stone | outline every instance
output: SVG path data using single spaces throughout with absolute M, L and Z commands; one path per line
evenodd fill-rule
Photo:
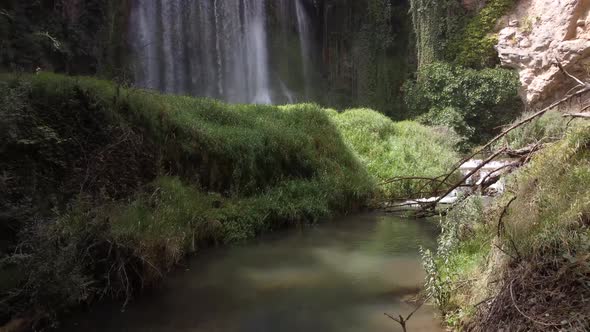
M 526 103 L 532 107 L 545 105 L 562 97 L 564 93 L 575 84 L 558 70 L 555 64 L 557 60 L 569 71 L 582 79 L 589 79 L 586 68 L 590 62 L 590 27 L 586 24 L 590 15 L 590 0 L 519 0 L 515 7 L 505 20 L 510 23 L 498 32 L 498 43 L 496 47 L 503 66 L 516 69 L 519 73 L 522 86 L 521 95 Z M 521 28 L 526 20 L 534 20 L 529 30 Z

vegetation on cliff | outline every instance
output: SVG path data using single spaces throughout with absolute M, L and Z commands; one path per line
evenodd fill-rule
M 496 66 L 499 62 L 494 46 L 498 43 L 495 31 L 498 21 L 514 6 L 515 0 L 492 0 L 486 1 L 481 8 L 465 8 L 460 1 L 452 0 L 433 1 L 423 0 L 411 0 L 411 14 L 417 42 L 416 47 L 419 68 L 440 61 L 449 62 L 458 65 L 478 69 Z
M 104 1 L 90 0 L 86 1 L 54 0 L 26 1 L 9 0 L 0 3 L 0 69 L 6 70 L 32 72 L 39 68 L 72 74 L 99 74 L 111 77 L 124 77 L 123 69 L 127 50 L 125 33 L 119 32 L 126 28 L 126 9 L 129 1 Z

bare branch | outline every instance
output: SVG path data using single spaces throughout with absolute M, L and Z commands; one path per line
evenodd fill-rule
M 495 137 L 482 147 L 478 149 L 474 152 L 462 159 L 447 175 L 440 183 L 446 183 L 451 176 L 466 162 L 484 151 L 489 148 L 498 141 L 509 133 L 518 128 L 540 117 L 549 111 L 564 103 L 568 101 L 572 98 L 583 94 L 590 91 L 590 85 L 586 85 L 582 89 L 571 95 L 565 97 L 553 103 L 547 107 L 514 124 L 509 127 Z M 436 190 L 440 189 L 440 185 Z
M 563 117 L 580 118 L 586 119 L 590 119 L 590 112 L 585 112 L 581 113 L 571 113 L 563 114 Z
M 540 325 L 547 326 L 560 326 L 564 324 L 558 323 L 548 323 L 537 320 L 525 314 L 518 306 L 515 300 L 513 289 L 514 278 L 511 282 L 509 287 L 512 303 L 515 308 L 522 316 L 535 323 Z
M 53 46 L 56 50 L 61 51 L 61 42 L 54 37 L 49 34 L 49 32 L 36 32 L 35 35 L 47 38 L 48 39 L 51 41 Z
M 504 207 L 499 218 L 498 223 L 497 232 L 497 236 L 499 237 L 504 228 L 503 219 L 506 215 L 508 212 L 508 210 L 511 205 L 517 198 L 516 196 L 515 196 L 511 198 L 511 199 Z
M 12 21 L 14 21 L 14 17 L 11 15 L 6 11 L 2 9 L 0 9 L 0 15 L 1 15 Z
M 562 73 L 563 73 L 568 77 L 578 83 L 579 86 L 586 87 L 588 86 L 588 83 L 586 83 L 581 80 L 568 72 L 563 66 L 556 58 L 555 60 L 557 65 Z
M 458 188 L 459 186 L 476 173 L 482 168 L 486 165 L 492 161 L 497 157 L 502 154 L 506 151 L 506 147 L 493 154 L 472 170 L 468 173 L 456 184 L 452 186 L 442 195 L 438 197 L 436 201 L 433 202 L 433 206 L 436 206 L 440 201 L 454 190 Z

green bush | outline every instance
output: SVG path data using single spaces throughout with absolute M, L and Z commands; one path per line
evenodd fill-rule
M 484 208 L 482 199 L 478 196 L 472 196 L 454 207 L 448 214 L 440 219 L 441 231 L 438 242 L 436 253 L 422 249 L 423 264 L 427 273 L 426 284 L 426 290 L 443 312 L 453 312 L 459 305 L 454 297 L 456 295 L 453 289 L 457 283 L 464 282 L 484 259 L 488 250 L 488 240 L 485 234 L 486 228 L 484 222 Z
M 423 123 L 430 125 L 443 125 L 452 127 L 462 136 L 474 143 L 484 142 L 498 132 L 499 126 L 511 121 L 519 115 L 523 104 L 518 96 L 519 81 L 517 74 L 509 70 L 503 69 L 491 69 L 475 70 L 443 63 L 435 63 L 422 67 L 419 71 L 417 80 L 408 82 L 405 87 L 406 93 L 405 98 L 409 111 Z

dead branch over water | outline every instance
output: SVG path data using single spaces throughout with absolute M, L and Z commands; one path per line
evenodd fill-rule
M 462 165 L 480 155 L 484 154 L 509 133 L 528 124 L 552 110 L 590 91 L 590 84 L 583 81 L 570 73 L 556 60 L 555 64 L 563 74 L 575 82 L 575 86 L 563 97 L 550 105 L 511 125 L 484 145 L 466 156 L 456 163 L 448 173 L 433 178 L 421 177 L 396 177 L 384 181 L 379 185 L 385 185 L 401 181 L 420 181 L 424 183 L 418 190 L 409 196 L 416 197 L 435 196 L 434 200 L 426 202 L 412 201 L 392 206 L 400 210 L 393 209 L 389 212 L 398 212 L 409 206 L 420 206 L 420 216 L 427 216 L 437 214 L 435 211 L 441 200 L 458 188 L 463 186 L 470 187 L 465 184 L 468 179 L 486 166 L 501 156 L 518 159 L 516 161 L 498 168 L 489 173 L 480 183 L 470 186 L 474 188 L 467 195 L 475 193 L 478 186 L 481 187 L 482 191 L 494 184 L 504 175 L 529 162 L 533 154 L 543 149 L 546 145 L 541 141 L 516 150 L 504 147 L 496 151 L 487 153 L 488 157 L 458 181 L 451 183 L 451 178 L 456 175 Z M 590 107 L 581 108 L 581 112 L 563 114 L 563 117 L 590 119 L 590 112 L 586 112 Z M 428 185 L 434 185 L 434 189 L 426 191 Z M 401 201 L 401 197 L 395 201 Z

